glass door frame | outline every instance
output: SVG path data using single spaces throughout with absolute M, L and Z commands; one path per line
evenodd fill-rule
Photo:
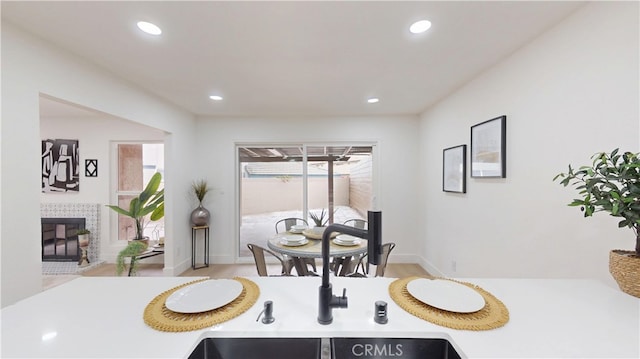
M 240 148 L 250 147 L 257 148 L 261 147 L 265 148 L 282 147 L 298 147 L 302 148 L 302 158 L 303 214 L 302 218 L 308 221 L 308 207 L 309 203 L 308 194 L 308 147 L 316 147 L 321 146 L 325 147 L 338 146 L 364 146 L 371 147 L 372 166 L 371 173 L 371 209 L 376 210 L 378 206 L 379 190 L 379 145 L 378 141 L 357 141 L 346 141 L 294 142 L 258 142 L 244 141 L 234 143 L 234 172 L 235 182 L 234 201 L 235 205 L 234 228 L 234 255 L 236 263 L 252 263 L 254 258 L 245 256 L 240 257 L 241 231 L 242 218 L 241 207 L 242 196 Z

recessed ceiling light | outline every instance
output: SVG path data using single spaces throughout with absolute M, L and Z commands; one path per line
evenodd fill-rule
M 431 26 L 431 22 L 427 20 L 421 20 L 412 24 L 409 29 L 411 33 L 416 34 L 422 33 L 428 30 Z
M 379 101 L 379 98 L 370 98 L 366 101 L 371 104 L 376 103 L 380 102 Z
M 162 31 L 159 27 L 154 24 L 147 22 L 141 21 L 136 24 L 139 28 L 139 29 L 146 33 L 153 35 L 159 35 L 163 32 Z
M 210 99 L 215 101 L 219 101 L 223 99 L 223 97 L 216 95 L 213 95 L 209 96 Z

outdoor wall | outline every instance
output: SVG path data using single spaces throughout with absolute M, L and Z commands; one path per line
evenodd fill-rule
M 349 190 L 349 206 L 357 210 L 360 215 L 365 219 L 367 216 L 367 209 L 371 207 L 372 179 L 371 181 L 372 166 L 372 162 L 370 157 L 363 158 L 358 164 L 352 166 L 350 173 Z
M 2 194 L 1 243 L 2 307 L 40 291 L 42 286 L 40 241 L 27 241 L 23 238 L 40 238 L 40 147 L 39 95 L 44 94 L 165 131 L 166 189 L 166 221 L 167 243 L 165 257 L 165 274 L 179 274 L 190 265 L 189 249 L 190 244 L 188 214 L 194 208 L 187 194 L 196 172 L 195 164 L 189 160 L 194 152 L 194 119 L 190 114 L 132 87 L 127 81 L 115 78 L 112 74 L 69 54 L 55 48 L 3 21 L 2 26 L 2 129 L 1 138 Z M 180 163 L 179 168 L 170 164 Z
M 581 8 L 578 12 L 495 66 L 423 114 L 420 123 L 420 182 L 423 188 L 420 232 L 421 252 L 428 270 L 450 276 L 471 277 L 527 277 L 596 278 L 615 286 L 608 272 L 608 251 L 617 248 L 632 249 L 636 239 L 631 229 L 617 229 L 618 219 L 602 214 L 585 219 L 579 209 L 565 205 L 578 193 L 551 180 L 556 174 L 567 169 L 568 164 L 581 165 L 590 163 L 590 156 L 597 151 L 609 151 L 615 148 L 636 152 L 639 148 L 639 97 L 639 21 L 638 2 L 595 2 Z M 507 177 L 503 179 L 467 178 L 467 194 L 442 193 L 442 149 L 461 144 L 470 145 L 470 126 L 503 114 L 507 116 Z
M 305 143 L 315 144 L 352 143 L 374 144 L 373 197 L 371 208 L 381 210 L 383 219 L 383 241 L 398 243 L 393 255 L 393 261 L 415 262 L 420 259 L 416 255 L 418 228 L 414 225 L 421 219 L 418 213 L 418 202 L 415 194 L 418 187 L 418 178 L 409 174 L 414 173 L 418 148 L 418 118 L 410 116 L 391 117 L 289 118 L 217 118 L 207 117 L 199 118 L 198 129 L 198 153 L 208 153 L 207 159 L 201 163 L 205 176 L 215 190 L 204 204 L 212 213 L 211 234 L 211 258 L 215 263 L 233 262 L 238 248 L 238 217 L 239 205 L 237 201 L 238 181 L 235 149 L 236 144 L 272 144 Z
M 290 178 L 285 180 L 280 178 L 242 178 L 242 200 L 241 209 L 242 215 L 248 215 L 296 209 L 302 209 L 302 203 L 303 187 L 301 178 Z M 310 209 L 328 208 L 328 191 L 326 179 L 320 178 L 309 178 L 308 183 L 308 205 Z M 349 176 L 334 177 L 334 206 L 349 206 Z

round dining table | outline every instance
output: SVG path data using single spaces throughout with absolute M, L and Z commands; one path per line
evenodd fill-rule
M 297 233 L 284 232 L 276 235 L 268 240 L 268 248 L 274 251 L 288 256 L 292 258 L 296 269 L 299 275 L 313 275 L 308 270 L 301 258 L 322 258 L 322 242 L 319 237 L 310 232 L 305 231 L 301 234 Z M 353 244 L 346 245 L 342 243 L 334 234 L 329 246 L 330 251 L 329 258 L 341 258 L 341 271 L 336 275 L 346 275 L 349 269 L 352 258 L 359 257 L 367 252 L 368 241 L 364 239 L 359 239 Z M 299 236 L 301 235 L 305 236 L 305 240 L 301 243 L 290 244 L 285 238 L 289 236 Z

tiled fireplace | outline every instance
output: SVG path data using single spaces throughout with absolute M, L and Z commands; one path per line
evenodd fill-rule
M 91 231 L 88 251 L 88 258 L 90 263 L 98 263 L 100 256 L 100 208 L 100 204 L 84 203 L 41 203 L 41 218 L 84 218 L 85 222 L 85 228 Z

